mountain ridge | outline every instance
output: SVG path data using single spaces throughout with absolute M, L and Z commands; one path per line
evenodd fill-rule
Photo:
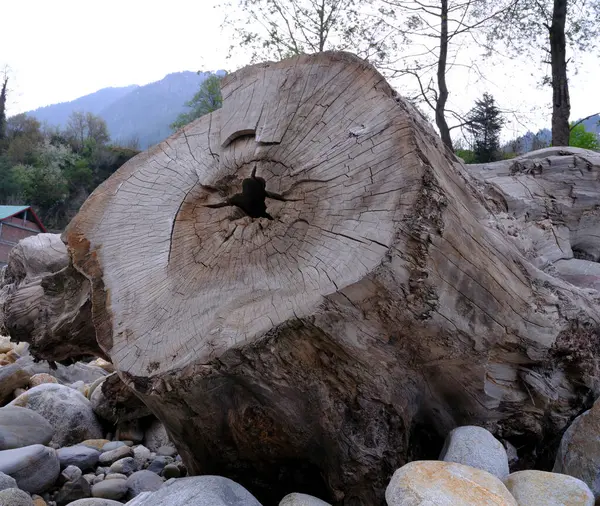
M 138 141 L 140 149 L 145 149 L 163 140 L 172 133 L 169 126 L 179 114 L 188 110 L 184 103 L 189 101 L 198 90 L 200 84 L 213 72 L 202 72 L 182 71 L 167 74 L 163 79 L 143 85 L 132 85 L 121 87 L 108 87 L 70 101 L 41 107 L 25 113 L 43 123 L 64 128 L 71 113 L 75 111 L 90 112 L 101 117 L 106 121 L 112 142 L 128 143 Z M 217 71 L 216 74 L 220 74 L 224 71 Z

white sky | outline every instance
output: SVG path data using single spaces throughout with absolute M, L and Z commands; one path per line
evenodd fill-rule
M 8 115 L 14 114 L 50 104 L 72 100 L 105 87 L 147 83 L 161 79 L 168 73 L 186 70 L 233 70 L 247 63 L 242 59 L 225 61 L 229 43 L 221 33 L 220 26 L 225 13 L 214 8 L 220 0 L 105 0 L 101 2 L 85 0 L 2 0 L 2 16 L 0 32 L 0 66 L 10 65 L 11 73 Z M 492 93 L 501 107 L 520 111 L 520 121 L 509 125 L 503 137 L 510 138 L 529 129 L 534 130 L 550 125 L 551 90 L 535 88 L 542 75 L 530 75 L 539 67 L 531 61 L 520 61 L 515 64 L 504 63 L 488 69 L 488 82 L 478 82 L 474 76 L 459 70 L 450 75 L 451 105 L 466 110 L 485 91 Z M 572 111 L 571 118 L 575 119 L 600 111 L 600 61 L 597 53 L 581 57 L 578 75 L 571 74 L 570 84 Z M 402 83 L 393 83 L 401 94 Z

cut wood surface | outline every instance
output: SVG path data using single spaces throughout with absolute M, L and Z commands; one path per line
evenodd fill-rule
M 288 492 L 306 492 L 343 505 L 380 504 L 392 473 L 409 459 L 436 458 L 446 433 L 459 424 L 482 425 L 516 445 L 523 460 L 549 466 L 563 428 L 598 395 L 598 282 L 587 279 L 575 283 L 572 260 L 595 262 L 600 254 L 593 217 L 600 200 L 596 186 L 600 165 L 590 152 L 566 155 L 543 152 L 492 166 L 476 166 L 469 172 L 445 147 L 419 112 L 397 94 L 371 66 L 351 54 L 329 52 L 247 67 L 223 78 L 223 108 L 192 123 L 163 142 L 129 161 L 90 196 L 63 236 L 72 259 L 68 267 L 88 279 L 96 343 L 124 381 L 163 422 L 192 474 L 224 474 L 247 486 L 265 505 L 275 504 Z M 267 218 L 252 218 L 235 206 L 216 207 L 242 192 L 243 182 L 259 177 L 276 199 L 266 198 Z M 26 322 L 29 329 L 49 328 L 57 313 Z M 6 314 L 21 285 L 15 283 L 4 307 Z M 72 355 L 81 354 L 83 344 L 73 339 Z

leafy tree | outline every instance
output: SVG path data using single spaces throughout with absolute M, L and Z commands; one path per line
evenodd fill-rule
M 220 86 L 221 78 L 215 74 L 211 75 L 201 83 L 199 91 L 195 94 L 191 100 L 185 103 L 186 107 L 192 108 L 190 112 L 180 114 L 174 122 L 170 126 L 173 130 L 177 130 L 198 118 L 219 109 L 222 105 L 222 98 Z
M 21 203 L 17 202 L 20 191 L 18 183 L 15 179 L 12 169 L 13 165 L 7 156 L 0 155 L 0 202 L 4 204 L 11 203 Z
M 575 125 L 573 123 L 570 131 L 569 142 L 569 146 L 578 147 L 597 151 L 600 150 L 600 142 L 596 133 L 586 131 L 585 127 L 582 123 Z
M 553 93 L 552 102 L 552 146 L 568 146 L 569 138 L 570 103 L 567 64 L 572 58 L 567 58 L 567 51 L 578 52 L 589 50 L 596 47 L 600 33 L 600 0 L 518 0 L 512 9 L 505 11 L 489 34 L 488 45 L 491 50 L 498 45 L 498 40 L 503 39 L 514 54 L 531 56 L 541 48 L 550 58 L 543 63 L 550 64 L 551 77 L 545 77 L 543 82 L 552 86 Z
M 82 111 L 75 111 L 68 117 L 65 135 L 75 150 L 84 148 L 83 147 L 86 136 L 86 128 L 85 113 Z
M 413 83 L 414 94 L 411 98 L 413 102 L 426 104 L 433 114 L 442 140 L 446 146 L 453 150 L 452 130 L 466 126 L 466 119 L 464 115 L 448 106 L 448 101 L 451 93 L 448 82 L 448 74 L 455 68 L 469 68 L 478 73 L 477 62 L 472 60 L 472 52 L 464 50 L 465 45 L 472 46 L 493 27 L 499 17 L 519 0 L 386 0 L 386 4 L 393 8 L 395 18 L 401 20 L 396 33 L 408 43 L 409 51 L 400 57 L 397 63 L 390 67 L 391 77 L 404 77 Z
M 230 0 L 218 6 L 231 13 L 223 27 L 233 29 L 232 44 L 230 48 L 230 55 L 237 50 L 250 52 L 252 62 L 284 58 L 305 53 L 314 53 L 329 50 L 349 50 L 377 64 L 387 60 L 396 47 L 396 39 L 388 36 L 395 31 L 389 25 L 389 18 L 393 16 L 393 11 L 386 7 L 386 2 L 374 0 L 237 0 L 234 6 Z
M 43 140 L 43 135 L 40 130 L 40 123 L 34 118 L 21 113 L 8 119 L 6 126 L 6 134 L 5 143 L 7 146 L 6 153 L 13 165 L 32 163 L 36 146 Z
M 63 173 L 68 185 L 69 190 L 72 194 L 80 189 L 88 189 L 93 181 L 93 173 L 86 159 L 80 158 L 63 169 Z
M 110 139 L 106 122 L 100 117 L 89 112 L 85 113 L 81 111 L 74 111 L 70 116 L 67 122 L 67 126 L 65 132 L 65 136 L 71 144 L 74 150 L 79 152 L 84 149 L 86 141 L 93 140 L 97 146 L 102 146 L 107 144 Z
M 499 135 L 504 121 L 499 110 L 490 94 L 484 93 L 483 97 L 475 102 L 475 106 L 468 115 L 468 122 L 467 129 L 473 135 L 474 141 L 474 155 L 477 163 L 484 163 L 500 159 L 500 152 Z
M 472 150 L 462 149 L 456 149 L 455 154 L 463 160 L 465 164 L 470 164 L 477 163 L 474 152 Z
M 61 170 L 56 166 L 50 166 L 46 167 L 26 165 L 21 164 L 13 167 L 13 177 L 19 186 L 22 199 L 26 202 L 36 207 L 41 211 L 42 219 L 44 219 L 47 213 L 59 202 L 65 199 L 68 194 L 68 190 L 67 183 Z
M 93 140 L 96 146 L 104 146 L 110 141 L 110 137 L 107 125 L 104 119 L 89 112 L 86 112 L 85 120 L 87 131 L 87 139 Z
M 41 130 L 41 125 L 38 120 L 23 113 L 11 117 L 7 120 L 6 129 L 6 136 L 9 140 L 17 137 L 24 136 L 29 137 L 32 144 L 34 144 L 41 141 L 43 137 Z

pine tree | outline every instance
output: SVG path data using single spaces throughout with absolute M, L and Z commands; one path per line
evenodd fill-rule
M 6 107 L 7 89 L 8 77 L 9 76 L 5 75 L 2 87 L 0 94 L 0 141 L 6 138 Z
M 493 96 L 485 92 L 483 98 L 475 102 L 475 107 L 468 113 L 468 130 L 472 135 L 474 139 L 474 151 L 476 163 L 485 163 L 499 159 L 500 155 L 500 150 L 499 135 L 505 120 L 501 116 L 501 112 L 495 104 Z

